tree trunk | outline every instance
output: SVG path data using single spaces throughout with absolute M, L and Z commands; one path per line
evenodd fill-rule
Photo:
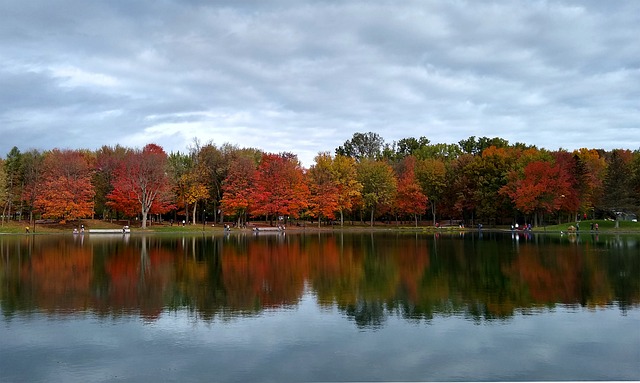
M 437 225 L 436 224 L 436 210 L 435 203 L 434 201 L 430 201 L 431 205 L 432 215 L 433 222 L 433 226 Z
M 374 219 L 374 209 L 372 206 L 371 213 L 371 217 L 370 226 L 373 227 Z
M 142 212 L 142 229 L 145 229 L 147 226 L 147 219 L 148 211 L 144 210 Z
M 4 225 L 6 210 L 7 212 L 8 202 L 6 202 L 3 207 L 3 211 L 1 220 L 2 226 Z

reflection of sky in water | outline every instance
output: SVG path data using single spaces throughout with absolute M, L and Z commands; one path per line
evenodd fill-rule
M 138 317 L 102 318 L 86 315 L 44 317 L 38 314 L 5 318 L 0 328 L 0 381 L 215 381 L 452 380 L 640 380 L 640 309 L 629 310 L 624 315 L 616 308 L 592 310 L 559 306 L 550 311 L 540 311 L 532 315 L 516 314 L 508 320 L 475 322 L 459 316 L 436 317 L 429 321 L 412 321 L 393 316 L 388 317 L 384 326 L 374 329 L 360 328 L 336 308 L 319 308 L 313 295 L 305 294 L 299 305 L 290 309 L 266 311 L 261 315 L 204 321 L 184 311 L 164 312 L 157 321 L 145 322 Z

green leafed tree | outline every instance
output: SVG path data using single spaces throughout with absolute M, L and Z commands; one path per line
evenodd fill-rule
M 608 211 L 616 216 L 616 227 L 620 226 L 618 220 L 625 214 L 637 210 L 636 199 L 634 195 L 632 163 L 633 159 L 632 151 L 627 150 L 617 149 L 612 151 L 607 163 L 606 173 L 604 179 L 604 188 L 605 192 L 602 199 L 602 208 Z
M 22 154 L 18 148 L 14 146 L 7 155 L 5 162 L 5 169 L 6 189 L 7 195 L 5 199 L 5 203 L 3 205 L 3 211 L 2 216 L 11 218 L 16 209 L 20 209 L 19 205 L 21 200 L 22 188 Z
M 5 165 L 5 161 L 0 158 L 0 205 L 4 207 L 7 200 L 8 194 L 7 189 Z M 4 216 L 3 214 L 1 221 L 2 225 L 4 224 Z
M 437 205 L 443 198 L 447 188 L 446 177 L 446 166 L 443 160 L 439 159 L 429 158 L 427 159 L 419 160 L 416 164 L 416 178 L 424 194 L 428 197 L 432 215 L 433 225 L 436 225 L 437 209 Z
M 337 208 L 340 214 L 340 222 L 342 227 L 344 224 L 344 213 L 351 211 L 357 200 L 360 200 L 362 191 L 362 184 L 358 181 L 356 163 L 354 158 L 345 156 L 336 155 L 332 163 L 332 175 L 338 187 L 338 201 Z
M 335 151 L 336 155 L 341 155 L 351 157 L 359 161 L 367 159 L 372 160 L 378 159 L 382 156 L 382 151 L 385 145 L 384 140 L 378 133 L 369 132 L 367 133 L 355 133 L 351 139 L 346 141 L 342 146 L 338 147 Z
M 36 149 L 33 149 L 23 154 L 23 190 L 22 199 L 26 208 L 29 210 L 29 222 L 35 221 L 36 200 L 41 193 L 44 187 L 43 176 L 44 178 L 44 155 Z M 86 155 L 88 160 L 91 156 L 88 152 Z
M 362 197 L 365 208 L 369 210 L 370 214 L 370 225 L 373 226 L 376 212 L 382 208 L 390 206 L 394 201 L 397 190 L 397 182 L 392 168 L 386 162 L 371 160 L 363 160 L 358 165 L 357 169 L 359 182 L 362 184 Z

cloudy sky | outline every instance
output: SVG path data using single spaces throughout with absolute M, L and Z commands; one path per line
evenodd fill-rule
M 426 136 L 433 143 L 455 143 L 472 135 L 504 138 L 549 149 L 604 148 L 640 149 L 640 1 L 372 1 L 368 0 L 340 1 L 279 0 L 275 1 L 135 0 L 92 1 L 80 0 L 1 0 L 0 5 L 0 157 L 16 145 L 20 150 L 63 148 L 96 149 L 103 145 L 143 146 L 155 142 L 168 151 L 187 151 L 196 136 L 201 142 L 228 143 L 275 152 L 292 151 L 308 166 L 318 151 L 332 151 L 358 132 L 377 132 L 389 143 L 404 138 Z

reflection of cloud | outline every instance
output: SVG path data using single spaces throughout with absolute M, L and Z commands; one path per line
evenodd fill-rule
M 640 340 L 637 328 L 640 311 L 634 310 L 623 316 L 615 309 L 592 310 L 562 307 L 533 315 L 516 315 L 510 322 L 487 322 L 480 324 L 458 317 L 437 318 L 427 323 L 410 322 L 391 316 L 385 326 L 375 331 L 360 331 L 337 310 L 320 309 L 313 295 L 305 294 L 298 307 L 290 310 L 271 310 L 255 317 L 238 317 L 234 320 L 201 321 L 185 310 L 165 312 L 157 321 L 150 323 L 129 317 L 99 318 L 91 316 L 44 317 L 39 314 L 17 317 L 0 327 L 0 376 L 27 381 L 75 381 L 120 379 L 141 381 L 170 380 L 192 381 L 202 379 L 256 381 L 272 380 L 283 381 L 400 381 L 465 380 L 469 381 L 568 380 L 637 380 L 640 374 L 637 364 Z

